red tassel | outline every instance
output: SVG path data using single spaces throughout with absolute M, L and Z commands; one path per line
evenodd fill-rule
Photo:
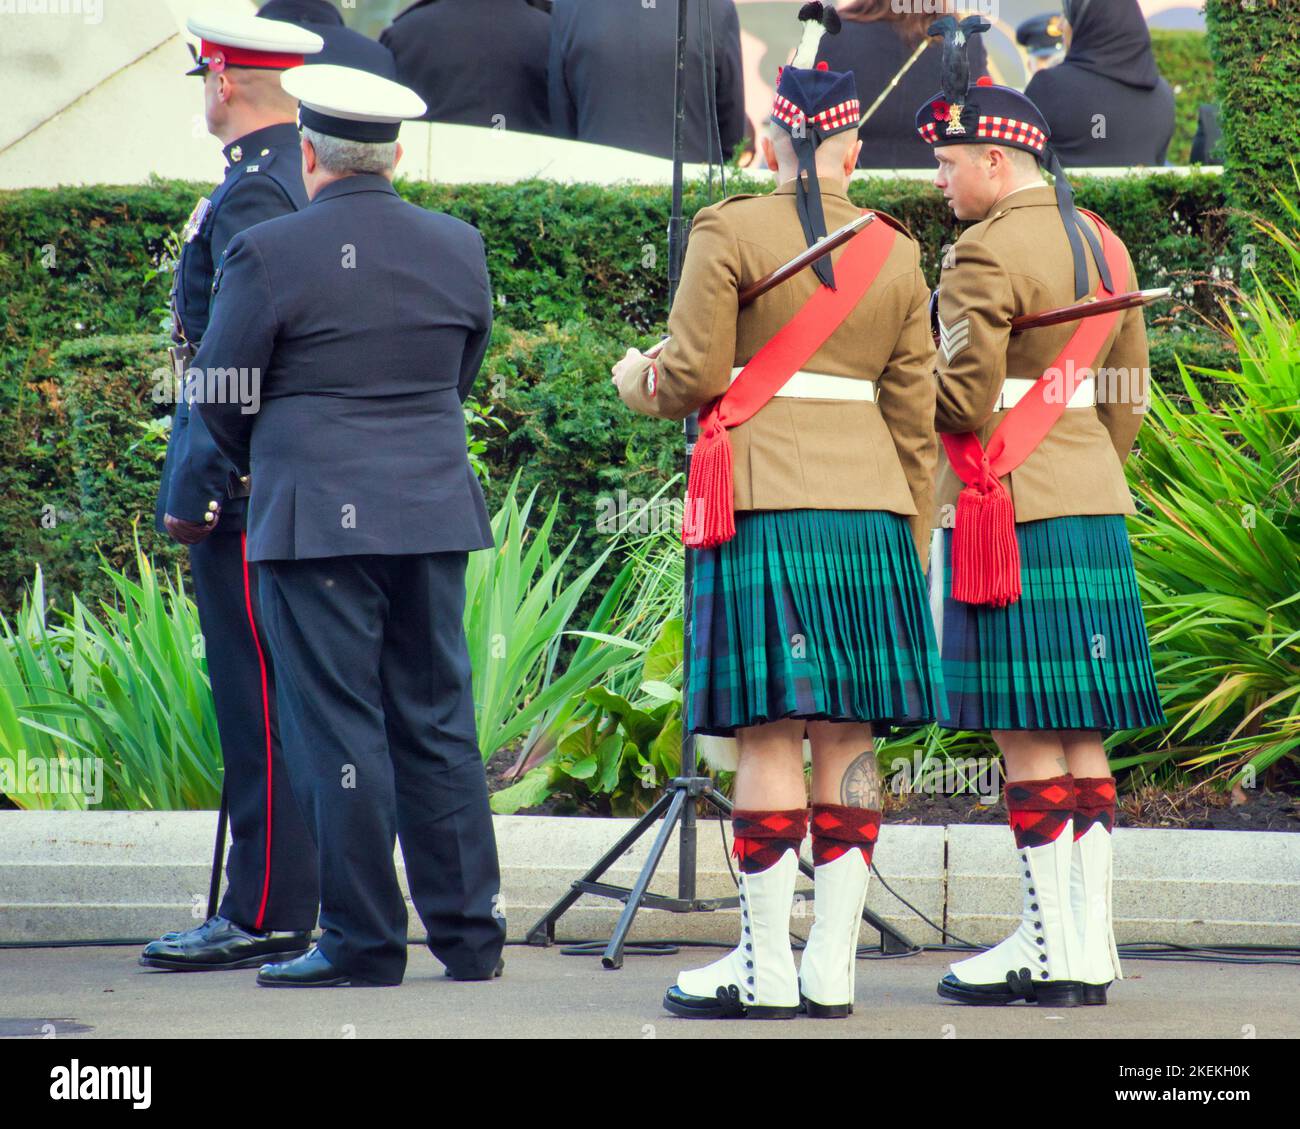
M 958 500 L 952 540 L 952 591 L 954 599 L 967 603 L 1003 607 L 1018 600 L 1021 594 L 1020 559 L 1012 500 L 996 477 L 985 493 L 969 485 L 961 491 Z
M 682 534 L 683 543 L 688 547 L 700 549 L 710 548 L 730 540 L 735 534 L 733 482 L 733 454 L 726 428 L 717 422 L 716 412 L 711 412 L 703 419 L 700 437 L 693 451 L 688 479 Z

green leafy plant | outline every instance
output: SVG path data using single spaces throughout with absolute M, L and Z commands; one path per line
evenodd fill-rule
M 562 673 L 558 671 L 564 634 L 572 614 L 613 550 L 613 542 L 576 576 L 566 581 L 565 570 L 575 543 L 571 541 L 556 554 L 550 548 L 560 503 L 556 499 L 535 533 L 528 525 L 536 494 L 535 488 L 520 506 L 513 483 L 505 502 L 492 521 L 496 550 L 470 554 L 466 577 L 467 595 L 465 625 L 472 667 L 478 738 L 485 763 L 499 749 L 526 735 L 554 705 L 597 680 L 621 657 L 616 650 L 590 640 L 570 657 Z M 596 614 L 599 619 L 617 602 L 631 573 L 624 568 L 609 587 Z
M 178 576 L 159 575 L 143 552 L 136 551 L 137 581 L 104 565 L 118 598 L 94 611 L 75 598 L 70 612 L 46 612 L 43 578 L 39 570 L 14 624 L 0 617 L 0 750 L 9 761 L 43 762 L 47 780 L 73 762 L 96 764 L 103 777 L 103 807 L 161 810 L 215 807 L 220 795 L 220 749 L 209 685 L 204 671 L 198 615 Z M 8 796 L 19 806 L 46 809 L 86 807 L 87 796 L 50 789 L 30 790 L 18 779 Z
M 682 731 L 682 620 L 666 619 L 638 665 L 639 681 L 632 696 L 623 696 L 600 684 L 585 691 L 581 698 L 592 708 L 573 719 L 546 763 L 528 772 L 514 785 L 492 796 L 493 810 L 506 814 L 541 802 L 554 793 L 563 790 L 583 805 L 599 807 L 616 816 L 641 814 L 656 800 L 665 783 L 680 771 Z
M 506 424 L 496 416 L 492 403 L 483 404 L 472 396 L 463 403 L 463 412 L 466 431 L 467 450 L 471 467 L 482 485 L 486 485 L 491 477 L 491 469 L 485 456 L 489 448 L 488 438 L 484 433 L 492 429 L 505 430 Z
M 1278 295 L 1261 285 L 1226 312 L 1239 355 L 1238 370 L 1205 370 L 1223 388 L 1216 404 L 1209 403 L 1185 366 L 1180 364 L 1181 389 L 1155 392 L 1139 459 L 1131 460 L 1133 486 L 1145 506 L 1134 522 L 1135 556 L 1147 606 L 1157 672 L 1172 725 L 1162 746 L 1112 762 L 1118 767 L 1175 760 L 1185 767 L 1209 766 L 1239 782 L 1286 759 L 1295 763 L 1300 746 L 1300 437 L 1300 326 Z M 1300 299 L 1300 241 L 1267 221 L 1258 229 L 1272 239 L 1292 271 L 1278 280 L 1290 300 Z M 1294 205 L 1284 200 L 1284 210 L 1300 220 Z

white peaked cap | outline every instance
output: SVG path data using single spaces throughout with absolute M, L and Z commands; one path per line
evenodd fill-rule
M 427 110 L 426 104 L 415 92 L 400 84 L 366 71 L 330 64 L 315 64 L 286 70 L 281 77 L 282 88 L 300 102 L 300 121 L 304 126 L 328 135 L 359 141 L 395 141 L 402 121 L 420 118 Z
M 208 14 L 189 18 L 186 27 L 202 41 L 197 51 L 191 44 L 190 49 L 197 65 L 187 74 L 203 75 L 209 72 L 220 74 L 228 67 L 282 70 L 302 65 L 306 56 L 318 54 L 324 47 L 323 37 L 295 25 L 249 15 Z
M 210 13 L 190 17 L 187 21 L 187 29 L 202 40 L 214 45 L 270 54 L 299 55 L 317 54 L 323 49 L 324 41 L 318 34 L 286 22 L 262 18 L 253 15 Z

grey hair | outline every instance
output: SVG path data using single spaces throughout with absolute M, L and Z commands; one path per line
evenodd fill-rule
M 313 145 L 319 165 L 326 171 L 336 175 L 365 174 L 384 174 L 393 170 L 396 163 L 396 142 L 362 142 L 329 136 L 304 126 L 301 135 Z

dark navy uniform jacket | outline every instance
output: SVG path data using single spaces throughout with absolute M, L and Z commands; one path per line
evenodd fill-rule
M 664 0 L 648 7 L 640 0 L 556 0 L 552 14 L 552 34 L 548 76 L 552 127 L 556 135 L 666 157 L 672 157 L 677 4 Z M 746 133 L 739 20 L 734 0 L 699 0 L 690 6 L 687 30 L 685 160 L 694 163 L 728 158 Z M 703 73 L 707 65 L 699 16 L 712 20 L 713 46 L 712 66 L 716 121 L 710 121 Z
M 521 0 L 427 0 L 404 9 L 379 38 L 397 60 L 398 80 L 417 92 L 429 106 L 424 120 L 492 127 L 500 120 L 505 129 L 544 134 L 550 131 L 547 85 L 547 70 L 551 22 L 549 14 Z
M 269 0 L 256 12 L 259 16 L 293 24 L 321 36 L 325 44 L 318 54 L 307 56 L 306 63 L 345 66 L 370 72 L 391 80 L 396 78 L 395 63 L 390 52 L 375 40 L 344 25 L 342 15 L 329 0 Z
M 247 559 L 279 560 L 372 554 L 411 554 L 488 548 L 493 542 L 484 500 L 467 455 L 463 406 L 489 345 L 492 300 L 483 242 L 477 229 L 450 216 L 406 204 L 381 175 L 355 175 L 327 184 L 303 211 L 258 225 L 233 239 L 217 279 L 211 323 L 194 365 L 201 369 L 236 367 L 260 372 L 260 409 L 251 413 L 238 403 L 204 403 L 198 406 L 217 443 L 241 472 L 252 474 Z
M 363 70 L 394 81 L 397 77 L 396 64 L 391 52 L 382 44 L 360 33 L 345 27 L 337 27 L 299 20 L 297 25 L 322 37 L 324 46 L 319 54 L 306 57 L 309 64 L 324 64 L 344 66 Z
M 224 151 L 228 166 L 224 181 L 213 192 L 207 212 L 195 236 L 183 246 L 174 281 L 174 299 L 186 339 L 197 348 L 207 330 L 214 272 L 233 237 L 252 225 L 294 212 L 308 203 L 302 180 L 298 130 L 293 123 L 282 123 L 258 130 L 227 145 Z M 155 513 L 156 528 L 164 533 L 163 514 L 201 523 L 211 501 L 216 500 L 222 509 L 215 533 L 238 532 L 244 528 L 246 499 L 228 496 L 234 468 L 216 447 L 206 428 L 182 396 L 175 410 Z

